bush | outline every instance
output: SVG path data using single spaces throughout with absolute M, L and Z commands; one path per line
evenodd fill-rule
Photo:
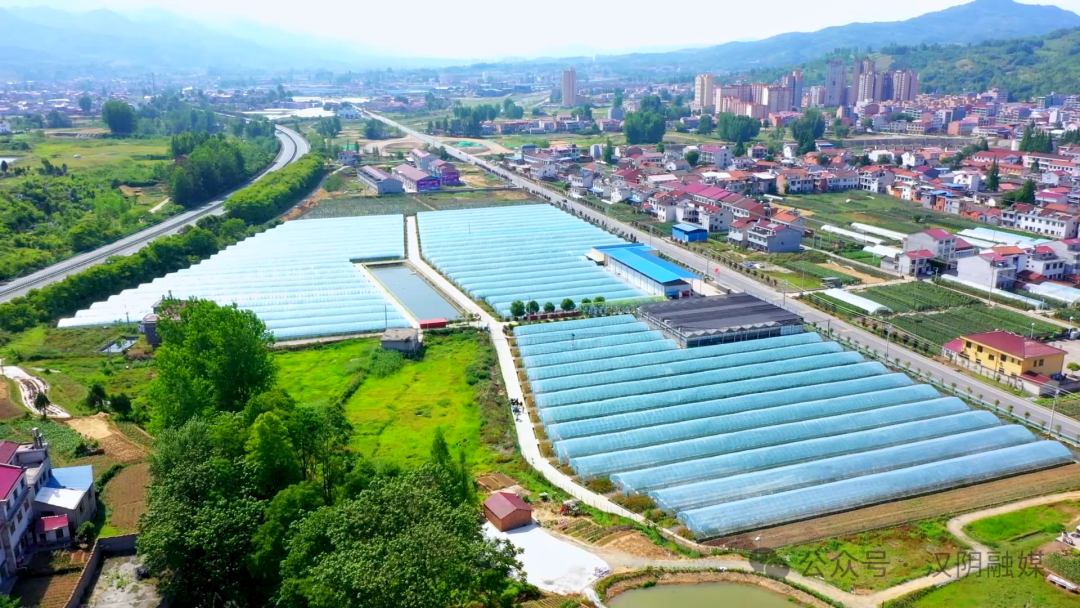
M 405 360 L 403 354 L 397 351 L 379 349 L 372 352 L 372 359 L 369 372 L 372 376 L 379 378 L 392 375 L 400 370 L 404 366 Z
M 630 511 L 637 513 L 642 513 L 657 506 L 652 499 L 645 495 L 633 495 L 629 496 L 619 496 L 614 499 L 614 502 Z
M 613 483 L 610 479 L 601 477 L 602 478 L 596 478 L 588 482 L 585 487 L 592 491 L 601 494 L 605 494 L 614 491 L 615 487 Z
M 95 492 L 100 496 L 108 482 L 118 474 L 123 468 L 122 464 L 115 463 L 103 472 L 95 482 Z

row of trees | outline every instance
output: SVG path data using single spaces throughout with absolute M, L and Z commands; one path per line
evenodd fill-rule
M 1054 152 L 1052 135 L 1047 131 L 1041 129 L 1037 129 L 1032 121 L 1025 130 L 1019 145 L 1019 151 L 1023 152 L 1050 153 Z
M 455 457 L 440 432 L 435 434 L 429 463 L 410 471 L 361 459 L 347 447 L 353 432 L 341 404 L 347 394 L 327 403 L 299 404 L 278 386 L 276 364 L 268 349 L 273 339 L 254 313 L 200 301 L 165 303 L 172 312 L 159 326 L 164 343 L 157 354 L 159 374 L 149 388 L 152 427 L 159 433 L 152 458 L 147 512 L 140 523 L 139 551 L 166 598 L 174 605 L 296 606 L 336 608 L 398 606 L 405 608 L 460 605 L 511 606 L 528 587 L 514 580 L 521 568 L 510 543 L 485 539 L 473 483 L 462 451 Z M 366 374 L 380 374 L 400 368 L 400 354 L 378 351 L 361 363 Z M 396 357 L 397 368 L 383 360 Z
M 511 303 L 510 308 L 511 315 L 516 318 L 524 317 L 526 314 L 531 315 L 539 314 L 541 310 L 546 313 L 552 313 L 556 311 L 556 305 L 552 302 L 545 302 L 542 307 L 536 300 L 531 300 L 527 303 L 517 300 Z M 559 305 L 559 310 L 565 312 L 569 312 L 577 309 L 578 305 L 570 298 L 564 298 Z M 585 298 L 581 300 L 581 306 L 598 305 L 604 304 L 605 300 L 601 295 L 593 299 Z
M 798 154 L 802 155 L 816 150 L 816 142 L 824 134 L 826 127 L 825 119 L 818 109 L 809 109 L 804 112 L 802 117 L 791 122 L 790 127 L 792 136 L 798 143 Z
M 230 217 L 239 218 L 250 224 L 259 224 L 268 221 L 281 214 L 297 201 L 299 197 L 313 189 L 319 182 L 323 174 L 324 157 L 316 153 L 311 153 L 302 157 L 297 161 L 264 177 L 250 186 L 230 196 L 225 204 L 225 208 Z

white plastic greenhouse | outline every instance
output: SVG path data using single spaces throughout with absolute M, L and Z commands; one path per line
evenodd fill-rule
M 422 252 L 425 259 L 472 296 L 486 300 L 500 314 L 508 317 L 511 303 L 516 300 L 526 302 L 533 300 L 542 305 L 549 302 L 558 307 L 566 297 L 577 303 L 586 298 L 592 299 L 601 296 L 609 302 L 646 297 L 644 293 L 623 282 L 584 256 L 594 247 L 621 244 L 625 241 L 573 216 L 548 205 L 524 205 L 448 211 L 417 213 Z
M 974 411 L 957 397 L 943 397 L 933 386 L 921 384 L 810 333 L 687 349 L 676 349 L 673 342 L 640 327 L 631 315 L 517 327 L 515 331 L 534 401 L 555 457 L 584 479 L 608 476 L 623 494 L 648 494 L 659 507 L 675 515 L 698 539 L 712 538 L 1070 463 L 1069 451 L 1055 442 L 1040 441 L 1022 426 L 1004 425 L 990 412 Z
M 223 305 L 233 304 L 256 313 L 278 340 L 285 339 L 383 330 L 388 327 L 408 327 L 409 323 L 399 310 L 352 262 L 361 260 L 402 258 L 404 254 L 404 218 L 400 215 L 390 215 L 289 222 L 240 242 L 193 266 L 120 293 L 60 321 L 60 327 L 68 327 L 110 324 L 122 320 L 138 321 L 151 312 L 153 305 L 164 297 L 209 299 Z
M 854 308 L 862 311 L 866 314 L 875 314 L 883 312 L 891 312 L 891 309 L 879 303 L 847 291 L 841 289 L 833 288 L 824 291 L 822 294 L 850 305 Z

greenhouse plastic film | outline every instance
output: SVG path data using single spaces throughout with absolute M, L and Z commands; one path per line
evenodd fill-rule
M 582 374 L 588 374 L 634 367 L 639 365 L 668 363 L 693 359 L 726 355 L 759 350 L 818 343 L 822 342 L 820 335 L 812 332 L 808 332 L 772 338 L 767 338 L 669 351 L 661 355 L 649 357 L 633 356 L 596 360 L 580 363 L 542 368 L 531 368 L 526 370 L 531 381 Z
M 675 342 L 664 339 L 661 335 L 644 342 L 639 342 L 593 349 L 584 351 L 578 350 L 566 351 L 531 357 L 523 357 L 522 361 L 527 369 L 538 369 L 549 366 L 575 364 L 610 357 L 624 357 L 629 355 L 678 350 L 678 346 Z
M 1039 441 L 1033 443 L 941 461 L 893 471 L 714 506 L 681 512 L 677 518 L 699 538 L 709 538 L 826 515 L 832 513 L 933 492 L 1071 463 L 1071 452 L 1059 443 L 1052 441 Z
M 609 371 L 536 381 L 531 384 L 533 394 L 563 391 L 589 387 L 674 376 L 781 361 L 786 361 L 813 356 L 844 352 L 842 347 L 834 342 L 821 342 L 813 344 L 719 356 L 691 358 L 667 363 L 655 362 Z M 700 349 L 686 349 L 691 351 Z
M 568 343 L 544 344 L 530 346 L 520 349 L 522 358 L 526 359 L 549 354 L 574 351 L 584 351 L 639 342 L 645 342 L 664 339 L 661 332 L 654 330 L 643 331 L 575 340 L 572 349 Z
M 695 387 L 685 389 L 628 396 L 587 403 L 545 409 L 539 412 L 540 419 L 546 424 L 673 406 L 687 403 L 754 394 L 759 392 L 816 385 L 886 374 L 887 370 L 881 363 L 868 362 L 760 378 Z
M 766 469 L 895 445 L 999 426 L 1001 422 L 991 413 L 984 411 L 971 411 L 962 413 L 898 424 L 833 436 L 823 437 L 762 448 L 614 474 L 611 479 L 623 493 L 638 494 L 669 487 Z
M 804 387 L 775 391 L 763 392 L 731 398 L 689 403 L 681 405 L 555 424 L 546 426 L 547 436 L 553 441 L 680 422 L 799 403 L 815 398 L 824 399 L 881 391 L 914 385 L 913 381 L 905 375 L 896 373 L 814 386 L 811 394 Z M 936 396 L 936 391 L 928 394 L 927 399 Z
M 524 353 L 527 347 L 544 344 L 564 343 L 568 349 L 571 343 L 582 339 L 627 333 L 632 333 L 649 330 L 649 326 L 643 322 L 638 322 L 619 325 L 594 327 L 523 336 L 517 339 L 517 345 Z
M 550 323 L 541 323 L 517 326 L 513 331 L 514 335 L 519 337 L 538 334 L 604 326 L 618 325 L 637 322 L 636 316 L 629 314 L 621 314 L 612 316 L 583 319 Z
M 624 450 L 758 428 L 767 428 L 802 420 L 817 419 L 914 402 L 923 402 L 939 397 L 938 392 L 928 385 L 915 385 L 884 391 L 794 404 L 693 420 L 684 422 L 640 428 L 627 431 L 556 441 L 554 447 L 559 459 L 564 462 L 569 458 Z
M 822 437 L 826 437 L 970 411 L 963 402 L 955 398 L 944 398 L 930 401 L 881 408 L 874 410 L 779 425 L 769 428 L 747 430 L 733 433 L 570 459 L 570 465 L 580 475 L 587 478 L 684 461 Z
M 1036 437 L 1019 425 L 1007 425 L 852 454 L 657 490 L 648 493 L 658 506 L 671 513 L 771 494 L 889 471 L 1034 442 Z
M 848 351 L 807 357 L 764 364 L 755 364 L 672 376 L 554 392 L 535 396 L 536 406 L 541 409 L 601 401 L 656 392 L 675 391 L 701 386 L 726 384 L 745 379 L 767 377 L 779 374 L 787 374 L 810 370 L 822 370 L 833 367 L 857 364 L 866 361 L 859 353 Z

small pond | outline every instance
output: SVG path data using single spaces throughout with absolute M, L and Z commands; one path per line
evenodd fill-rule
M 460 317 L 459 311 L 422 278 L 418 276 L 412 267 L 402 264 L 392 265 L 372 265 L 367 268 L 385 288 L 418 320 L 441 319 L 453 320 Z
M 124 336 L 98 349 L 98 353 L 109 354 L 119 354 L 124 352 L 138 341 L 138 338 L 133 336 Z
M 606 603 L 609 608 L 714 608 L 726 606 L 742 608 L 791 608 L 796 605 L 783 596 L 755 586 L 730 583 L 714 583 L 716 584 L 660 585 L 646 589 L 631 590 L 621 594 Z

